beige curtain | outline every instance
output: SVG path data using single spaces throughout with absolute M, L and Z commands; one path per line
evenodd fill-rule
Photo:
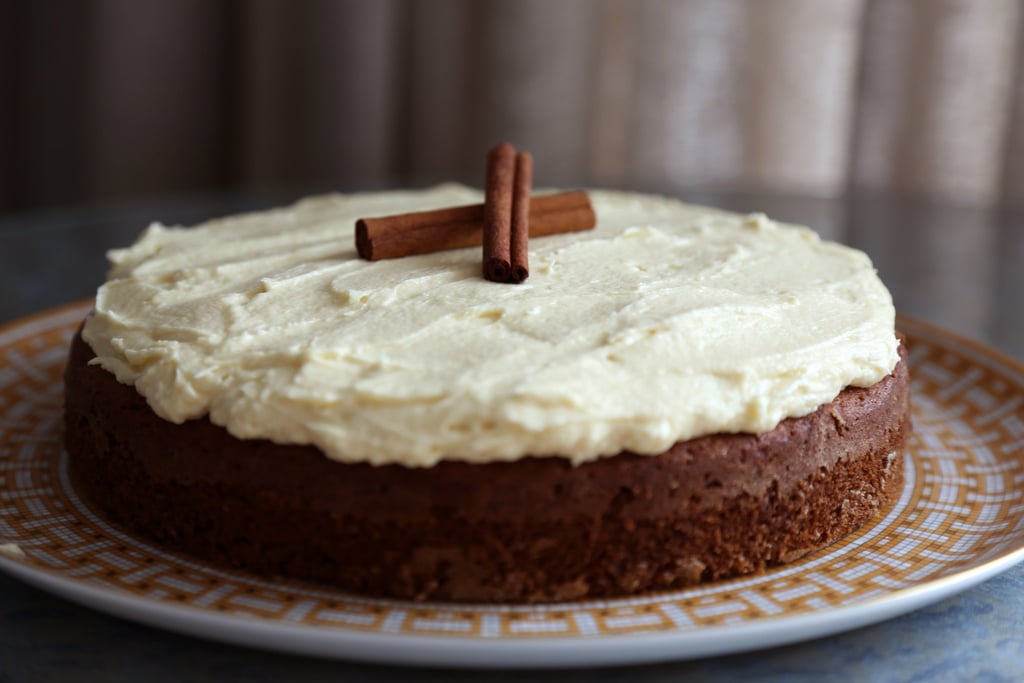
M 352 189 L 458 180 L 479 183 L 484 149 L 504 138 L 535 152 L 538 184 L 614 186 L 655 190 L 726 187 L 831 196 L 857 189 L 922 195 L 958 205 L 1024 204 L 1024 0 L 91 0 L 0 0 L 0 209 L 160 194 L 245 189 Z

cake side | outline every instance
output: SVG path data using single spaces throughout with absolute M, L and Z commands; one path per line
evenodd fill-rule
M 807 416 L 786 419 L 765 433 L 712 435 L 684 441 L 657 455 L 621 454 L 576 465 L 558 457 L 527 457 L 514 462 L 472 463 L 445 461 L 428 468 L 336 462 L 314 447 L 238 439 L 205 418 L 176 425 L 155 415 L 141 395 L 90 361 L 94 352 L 76 337 L 66 375 L 66 443 L 76 484 L 92 503 L 132 531 L 220 564 L 328 582 L 362 594 L 418 599 L 523 602 L 605 597 L 670 588 L 756 571 L 818 549 L 853 531 L 896 500 L 902 485 L 904 440 L 909 429 L 909 390 L 905 360 L 870 388 L 849 387 Z

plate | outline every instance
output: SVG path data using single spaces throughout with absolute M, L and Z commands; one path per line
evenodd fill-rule
M 909 442 L 906 484 L 899 501 L 885 517 L 822 551 L 764 574 L 679 591 L 648 594 L 623 599 L 529 606 L 450 605 L 368 599 L 318 585 L 227 570 L 157 547 L 106 522 L 83 503 L 70 484 L 61 439 L 62 399 L 61 373 L 70 339 L 91 304 L 85 301 L 16 322 L 0 330 L 0 568 L 30 584 L 93 608 L 146 624 L 221 641 L 300 654 L 404 664 L 534 667 L 640 663 L 737 652 L 817 637 L 872 623 L 924 606 L 976 584 L 1024 560 L 1024 368 L 1011 358 L 916 320 L 900 318 L 910 351 L 915 431 Z

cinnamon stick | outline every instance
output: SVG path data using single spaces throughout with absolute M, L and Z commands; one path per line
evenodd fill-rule
M 528 256 L 529 214 L 533 161 L 530 153 L 519 153 L 516 157 L 511 216 L 510 239 L 510 251 L 511 267 L 507 282 L 519 284 L 529 277 Z
M 484 204 L 474 204 L 427 211 L 361 219 L 357 221 L 355 239 L 358 253 L 361 258 L 374 261 L 460 248 L 481 246 L 483 238 Z M 588 230 L 596 225 L 596 217 L 587 194 L 583 190 L 532 197 L 529 206 L 529 237 L 534 238 L 555 234 Z
M 510 244 L 512 205 L 516 152 L 510 143 L 502 143 L 488 153 L 485 191 L 483 245 L 483 276 L 487 279 L 496 282 L 507 282 L 511 267 Z

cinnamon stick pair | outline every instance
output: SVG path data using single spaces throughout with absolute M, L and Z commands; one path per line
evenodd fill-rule
M 359 219 L 356 224 L 355 240 L 358 253 L 361 258 L 372 261 L 397 258 L 452 249 L 481 246 L 483 242 L 484 204 L 473 204 L 405 214 Z M 562 233 L 586 230 L 594 227 L 596 219 L 587 194 L 582 191 L 569 192 L 532 197 L 529 206 L 529 237 L 533 238 Z
M 488 153 L 484 211 L 483 252 L 483 277 L 494 282 L 522 283 L 528 276 L 528 243 L 530 192 L 532 183 L 532 156 L 528 153 L 517 153 L 509 143 L 502 143 Z
M 373 261 L 435 252 L 443 250 L 485 245 L 485 278 L 489 255 L 497 260 L 492 279 L 503 282 L 522 282 L 528 275 L 527 247 L 528 238 L 592 229 L 597 221 L 587 192 L 579 191 L 547 195 L 530 198 L 532 162 L 528 154 L 516 155 L 512 146 L 505 144 L 492 151 L 488 158 L 488 199 L 485 203 L 388 216 L 358 219 L 354 237 L 360 258 Z M 491 155 L 498 157 L 500 162 L 492 177 Z M 493 227 L 489 232 L 484 229 L 487 223 Z M 485 231 L 491 235 L 485 239 Z

